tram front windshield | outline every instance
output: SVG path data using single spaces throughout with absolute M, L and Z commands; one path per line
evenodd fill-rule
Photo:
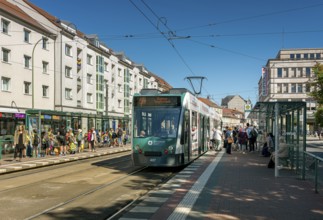
M 138 108 L 140 107 L 134 109 L 134 128 L 133 126 L 134 137 L 150 137 L 171 138 L 175 138 L 177 135 L 178 126 L 180 114 L 180 108 L 164 108 L 160 107 L 156 108 Z

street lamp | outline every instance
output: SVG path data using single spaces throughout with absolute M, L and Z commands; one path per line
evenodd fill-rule
M 34 97 L 35 99 L 34 95 L 35 96 L 34 92 L 35 94 L 34 89 L 34 55 L 35 49 L 38 43 L 43 40 L 43 37 L 37 41 L 34 46 L 32 52 L 32 109 L 34 109 Z
M 43 37 L 37 41 L 34 46 L 32 52 L 32 109 L 34 109 L 34 98 L 35 94 L 34 89 L 34 55 L 35 49 L 38 43 L 43 40 Z M 38 118 L 39 116 L 38 123 L 38 128 L 39 126 L 38 133 L 38 137 L 41 137 L 41 130 L 40 132 L 41 124 L 41 112 L 39 112 Z M 39 148 L 41 147 L 38 146 L 33 146 Z M 36 157 L 38 156 L 36 155 L 35 155 Z M 39 150 L 38 152 L 40 152 Z

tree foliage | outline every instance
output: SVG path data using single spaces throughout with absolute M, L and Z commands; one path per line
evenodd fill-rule
M 323 108 L 319 108 L 319 110 L 318 108 L 315 114 L 315 120 L 317 124 L 318 125 L 322 127 L 323 127 Z
M 321 107 L 323 104 L 323 64 L 317 63 L 316 64 L 313 68 L 312 67 L 314 73 L 314 77 L 310 80 L 309 84 L 313 90 L 309 93 L 309 97 L 310 95 Z
M 312 90 L 309 94 L 318 104 L 318 106 L 315 115 L 315 120 L 317 125 L 319 125 L 323 126 L 323 64 L 317 63 L 316 64 L 313 68 L 314 76 L 309 82 L 309 86 L 313 89 Z

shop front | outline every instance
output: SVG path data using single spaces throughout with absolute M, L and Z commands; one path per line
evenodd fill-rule
M 2 154 L 3 155 L 14 152 L 13 151 L 13 137 L 17 126 L 21 125 L 25 125 L 26 119 L 26 114 L 24 113 L 17 112 L 11 111 L 13 112 L 7 112 L 3 111 L 1 112 L 0 113 L 0 158 Z

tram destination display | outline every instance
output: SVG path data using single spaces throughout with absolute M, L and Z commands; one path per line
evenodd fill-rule
M 134 97 L 134 106 L 138 107 L 151 106 L 149 107 L 156 106 L 154 107 L 162 106 L 173 107 L 177 107 L 181 106 L 181 102 L 180 97 L 176 96 L 168 96 L 150 97 L 146 96 L 144 97 Z

